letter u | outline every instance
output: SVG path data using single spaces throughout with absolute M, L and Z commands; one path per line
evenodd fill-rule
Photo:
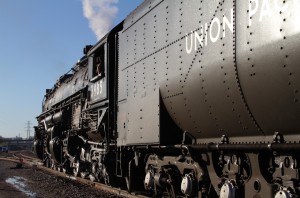
M 186 51 L 189 55 L 192 51 L 193 47 L 193 33 L 191 30 L 190 39 L 190 48 L 188 45 L 189 41 L 188 43 L 188 39 L 189 37 L 187 33 L 186 35 Z

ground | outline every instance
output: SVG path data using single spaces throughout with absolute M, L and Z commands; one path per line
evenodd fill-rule
M 16 163 L 0 160 L 0 198 L 9 198 L 14 197 L 23 198 L 28 197 L 45 198 L 43 197 L 52 198 L 58 198 L 56 197 L 65 198 L 81 198 L 118 197 L 99 190 L 97 190 L 89 186 L 83 185 L 67 179 L 55 177 L 44 172 L 25 165 L 23 168 L 16 168 Z M 0 157 L 4 156 L 5 154 L 1 152 Z

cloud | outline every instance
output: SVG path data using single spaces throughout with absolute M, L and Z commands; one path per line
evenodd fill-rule
M 85 16 L 89 21 L 89 25 L 95 34 L 98 40 L 100 40 L 103 36 L 107 34 L 110 29 L 111 29 L 113 24 L 113 20 L 115 19 L 118 12 L 118 7 L 117 9 L 116 5 L 118 2 L 118 0 L 82 0 L 84 17 Z

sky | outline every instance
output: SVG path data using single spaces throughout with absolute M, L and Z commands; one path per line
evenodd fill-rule
M 121 22 L 127 15 L 143 2 L 143 0 L 31 0 L 0 0 L 0 136 L 5 137 L 14 137 L 19 136 L 27 138 L 27 122 L 30 122 L 31 135 L 33 135 L 33 126 L 38 125 L 35 118 L 41 113 L 42 107 L 42 102 L 46 88 L 52 88 L 57 79 L 71 68 L 83 55 L 82 50 L 85 45 L 94 44 L 114 26 Z

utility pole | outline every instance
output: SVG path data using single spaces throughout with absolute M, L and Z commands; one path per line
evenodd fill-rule
M 31 138 L 30 137 L 31 127 L 31 122 L 29 121 L 26 122 L 26 127 L 25 127 L 27 134 L 27 139 Z

